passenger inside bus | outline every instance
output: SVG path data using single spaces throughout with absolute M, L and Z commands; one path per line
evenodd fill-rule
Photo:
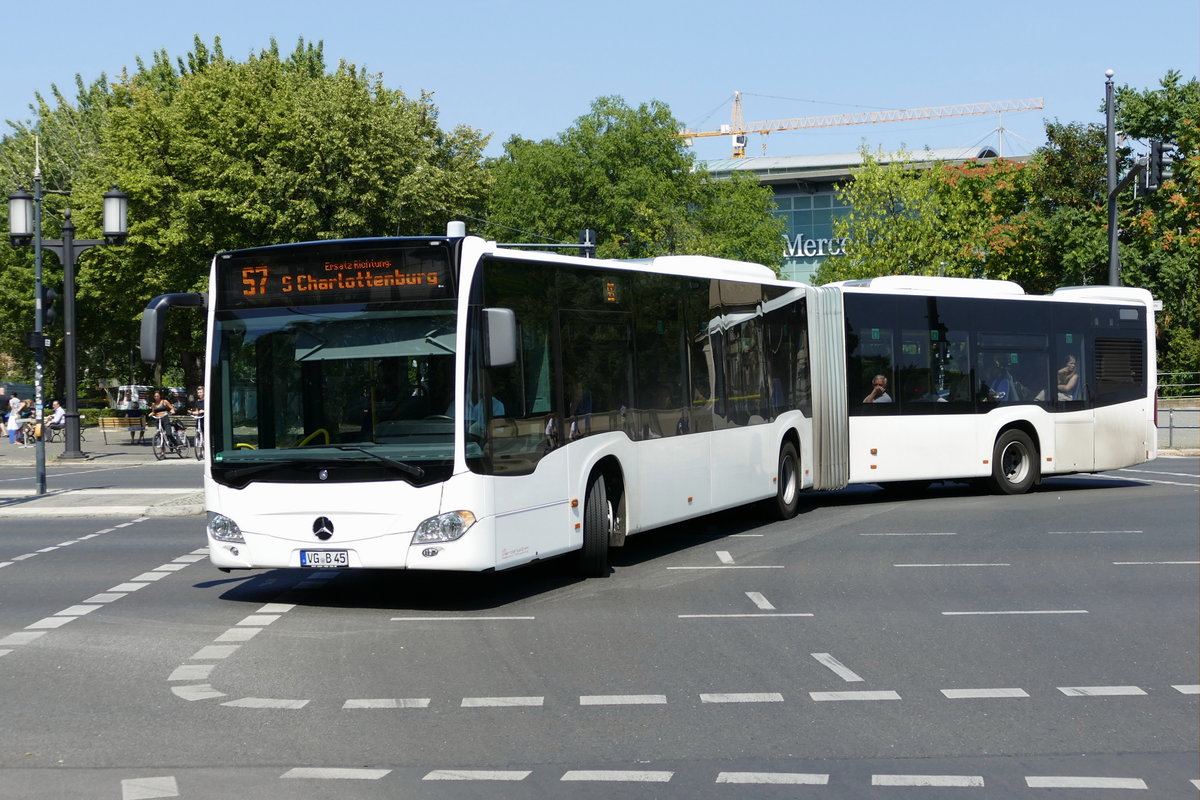
M 1077 366 L 1077 360 L 1074 354 L 1068 354 L 1062 367 L 1057 370 L 1056 382 L 1057 386 L 1057 400 L 1068 401 L 1078 399 L 1079 377 Z
M 864 403 L 889 403 L 893 401 L 887 391 L 887 385 L 888 381 L 887 377 L 881 374 L 876 374 L 872 380 L 872 387 L 870 391 L 863 400 Z

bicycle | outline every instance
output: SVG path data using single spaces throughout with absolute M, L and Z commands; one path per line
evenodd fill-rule
M 168 452 L 175 454 L 182 458 L 186 458 L 189 445 L 182 425 L 173 421 L 169 426 L 160 425 L 153 438 L 152 447 L 155 458 L 160 461 L 165 459 Z
M 197 427 L 196 427 L 193 447 L 196 460 L 204 460 L 204 432 L 203 417 L 199 417 L 197 421 Z

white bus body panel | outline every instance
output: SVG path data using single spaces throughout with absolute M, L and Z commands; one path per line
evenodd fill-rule
M 350 551 L 350 566 L 402 567 L 416 524 L 438 513 L 443 487 L 438 485 L 418 489 L 402 481 L 361 483 L 308 484 L 253 482 L 238 490 L 206 480 L 208 507 L 235 521 L 243 533 L 245 544 L 233 544 L 209 538 L 210 554 L 214 565 L 220 567 L 299 568 L 299 550 L 345 549 Z M 335 535 L 323 542 L 314 535 L 313 526 L 317 517 L 327 517 L 333 524 Z
M 1095 410 L 1097 430 L 1107 431 L 1105 436 L 1096 436 L 1095 457 L 1095 470 L 1099 471 L 1127 466 L 1143 462 L 1157 456 L 1157 430 L 1153 423 L 1154 415 L 1154 404 L 1148 397 L 1139 400 L 1111 406 L 1100 407 Z
M 637 458 L 621 463 L 626 470 L 626 493 L 633 507 L 629 509 L 631 532 L 669 524 L 694 516 L 700 508 L 706 510 L 712 507 L 712 493 L 710 467 L 711 434 L 693 434 L 685 436 L 669 436 L 637 443 Z M 631 474 L 632 464 L 638 464 L 638 474 Z
M 481 485 L 494 494 L 495 516 L 495 566 L 503 568 L 565 552 L 572 548 L 573 528 L 569 481 L 569 454 L 561 448 L 546 455 L 534 470 L 539 479 L 475 476 Z
M 1023 422 L 1033 426 L 1043 472 L 1062 471 L 1056 465 L 1056 429 L 1054 416 L 1037 406 L 1022 405 L 992 411 L 985 415 L 964 414 L 861 417 L 852 417 L 850 424 L 850 483 L 881 483 L 896 481 L 985 477 L 992 474 L 991 460 L 996 439 L 1001 429 L 1015 422 Z
M 1070 412 L 1061 412 L 1055 415 L 1053 463 L 1043 462 L 1042 472 L 1092 472 L 1095 464 L 1095 417 L 1092 409 Z

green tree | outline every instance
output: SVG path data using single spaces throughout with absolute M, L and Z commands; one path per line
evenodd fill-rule
M 1123 85 L 1116 92 L 1118 128 L 1127 136 L 1140 140 L 1158 139 L 1176 146 L 1174 174 L 1157 192 L 1138 196 L 1126 191 L 1121 203 L 1120 230 L 1121 279 L 1124 284 L 1147 287 L 1164 304 L 1159 319 L 1159 370 L 1168 373 L 1191 373 L 1191 380 L 1170 382 L 1195 382 L 1196 373 L 1200 372 L 1200 153 L 1200 82 L 1195 77 L 1185 82 L 1179 72 L 1172 71 L 1162 78 L 1157 89 L 1139 90 Z
M 8 121 L 13 133 L 0 138 L 0 182 L 9 193 L 21 187 L 31 191 L 35 165 L 40 163 L 44 188 L 51 190 L 69 190 L 84 171 L 99 158 L 103 122 L 113 99 L 104 75 L 89 85 L 77 76 L 75 99 L 71 100 L 56 86 L 52 86 L 50 99 L 38 94 L 29 108 L 35 119 L 29 121 Z M 29 378 L 32 373 L 32 353 L 24 348 L 25 333 L 34 327 L 34 269 L 32 248 L 0 247 L 0 344 L 0 374 L 10 372 L 16 377 Z M 58 238 L 65 208 L 81 208 L 78 199 L 48 192 L 44 198 L 44 231 L 47 238 Z M 62 385 L 57 367 L 61 360 L 59 350 L 52 349 L 47 352 L 48 397 L 61 395 Z M 43 259 L 43 281 L 61 293 L 62 265 L 48 252 Z M 90 208 L 85 207 L 74 218 L 77 225 L 88 221 Z M 48 329 L 54 338 L 61 340 L 59 327 Z
M 848 257 L 827 260 L 818 271 L 817 282 L 863 278 L 892 274 L 933 275 L 1036 281 L 1043 266 L 1036 254 L 1037 224 L 1028 213 L 1027 200 L 1031 196 L 1034 173 L 1023 163 L 1003 160 L 950 164 L 913 161 L 910 154 L 901 153 L 886 162 L 863 149 L 863 166 L 854 172 L 854 179 L 839 187 L 840 198 L 851 207 L 848 213 L 834 222 L 834 236 L 849 238 Z
M 916 164 L 903 157 L 886 164 L 865 152 L 863 165 L 839 191 L 852 210 L 835 224 L 835 236 L 849 238 L 848 258 L 827 260 L 816 276 L 818 282 L 894 274 L 982 276 L 1015 280 L 1029 292 L 1044 293 L 1061 286 L 1108 282 L 1106 147 L 1102 125 L 1048 123 L 1046 144 L 1026 162 L 966 162 L 960 165 Z M 1123 284 L 1146 287 L 1163 303 L 1158 344 L 1160 372 L 1200 372 L 1200 188 L 1200 83 L 1170 71 L 1156 89 L 1138 90 L 1122 86 L 1117 92 L 1117 126 L 1129 140 L 1159 139 L 1177 146 L 1175 174 L 1159 191 L 1148 194 L 1129 189 L 1118 198 L 1119 242 Z M 1118 151 L 1119 171 L 1126 174 L 1136 164 L 1131 140 Z
M 78 276 L 79 362 L 96 377 L 125 373 L 143 305 L 159 293 L 205 289 L 212 255 L 219 250 L 272 243 L 341 237 L 431 233 L 443 230 L 448 218 L 480 213 L 490 178 L 481 163 L 486 137 L 470 127 L 441 130 L 430 93 L 411 98 L 347 62 L 327 70 L 321 46 L 302 41 L 285 57 L 275 44 L 240 63 L 226 56 L 218 40 L 210 48 L 197 37 L 193 51 L 173 64 L 164 50 L 115 82 L 102 117 L 99 151 L 70 178 L 79 236 L 97 236 L 98 211 L 103 193 L 115 182 L 131 196 L 129 244 L 90 251 Z M 168 329 L 167 353 L 177 353 L 194 383 L 203 340 L 199 316 L 180 313 Z
M 487 211 L 486 235 L 503 240 L 537 242 L 549 239 L 574 243 L 579 229 L 597 229 L 599 257 L 647 257 L 680 251 L 751 260 L 777 268 L 782 261 L 778 244 L 784 225 L 772 215 L 771 193 L 752 178 L 716 182 L 696 167 L 695 158 L 674 135 L 681 127 L 665 105 L 656 101 L 633 108 L 616 96 L 595 99 L 589 111 L 555 139 L 537 142 L 515 137 L 506 142 L 504 155 L 488 165 L 495 181 Z

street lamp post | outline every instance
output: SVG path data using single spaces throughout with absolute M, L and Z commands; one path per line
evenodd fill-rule
M 122 243 L 128 235 L 127 218 L 128 196 L 114 187 L 104 195 L 103 239 L 75 239 L 70 210 L 65 210 L 61 239 L 47 240 L 42 237 L 42 205 L 43 195 L 40 168 L 34 168 L 34 195 L 21 190 L 9 196 L 10 222 L 10 239 L 13 245 L 33 245 L 35 256 L 35 325 L 37 360 L 35 413 L 40 420 L 43 410 L 41 387 L 45 340 L 41 333 L 44 323 L 41 258 L 42 249 L 49 250 L 57 254 L 64 271 L 63 301 L 64 321 L 64 380 L 66 420 L 64 459 L 82 459 L 78 403 L 76 352 L 75 279 L 79 256 L 86 250 L 99 245 Z M 44 493 L 44 469 L 39 467 L 39 492 Z M 44 449 L 39 439 L 38 462 L 44 466 Z

